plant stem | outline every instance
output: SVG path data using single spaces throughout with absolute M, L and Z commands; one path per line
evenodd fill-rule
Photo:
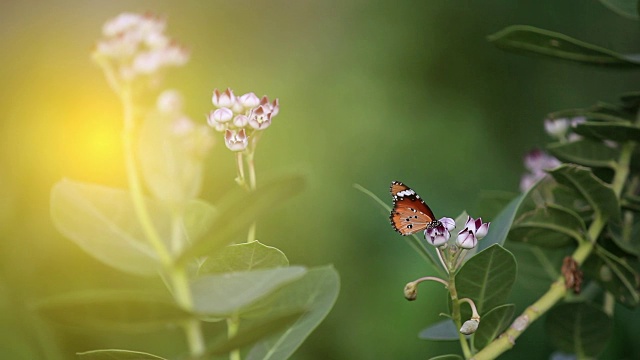
M 249 187 L 250 191 L 255 191 L 257 187 L 255 166 L 254 159 L 254 149 L 250 149 L 252 150 L 247 154 L 247 161 L 249 176 Z M 248 233 L 247 242 L 248 244 L 256 239 L 256 223 L 255 221 L 250 225 Z
M 460 310 L 460 302 L 458 298 L 457 290 L 455 286 L 455 274 L 450 272 L 449 277 L 449 283 L 447 287 L 449 291 L 452 302 L 452 317 L 456 325 L 457 329 L 460 329 L 462 325 Z M 460 343 L 465 359 L 471 358 L 472 354 L 468 343 L 465 335 L 458 331 L 459 339 Z
M 228 335 L 228 339 L 234 337 L 237 333 L 239 329 L 239 318 L 237 314 L 235 314 L 230 317 L 231 318 L 227 318 Z M 240 351 L 241 350 L 237 349 L 233 351 L 231 351 L 229 356 L 230 360 L 241 360 L 241 356 Z
M 122 90 L 121 94 L 124 110 L 123 142 L 128 183 L 135 212 L 145 236 L 158 255 L 160 262 L 170 281 L 174 297 L 179 305 L 186 310 L 192 310 L 193 305 L 187 275 L 183 268 L 177 268 L 173 266 L 173 259 L 170 252 L 158 233 L 151 219 L 145 202 L 135 157 L 134 144 L 136 125 L 132 93 L 130 86 L 125 86 Z M 204 353 L 205 348 L 200 323 L 196 318 L 185 321 L 182 325 L 186 335 L 191 355 L 198 356 Z M 172 224 L 172 242 L 181 240 L 174 238 L 180 236 L 178 231 L 182 219 L 174 217 Z
M 166 268 L 171 266 L 172 259 L 170 254 L 154 226 L 150 216 L 145 202 L 140 179 L 136 163 L 134 147 L 134 141 L 136 125 L 132 93 L 130 86 L 125 86 L 122 90 L 121 94 L 124 110 L 124 118 L 123 141 L 127 178 L 134 210 L 144 233 L 147 239 L 156 252 L 162 265 Z

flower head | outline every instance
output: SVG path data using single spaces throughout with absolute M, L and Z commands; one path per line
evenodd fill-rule
M 432 245 L 438 247 L 446 244 L 450 237 L 450 231 L 455 228 L 455 221 L 450 218 L 444 217 L 439 220 L 433 222 L 424 230 L 425 239 Z
M 521 191 L 525 192 L 539 180 L 545 176 L 547 176 L 545 170 L 549 170 L 561 165 L 560 161 L 553 157 L 538 149 L 534 149 L 525 156 L 524 163 L 525 166 L 530 173 L 525 173 L 522 177 L 520 185 Z
M 227 129 L 225 133 L 225 143 L 228 148 L 233 151 L 241 151 L 245 150 L 248 144 L 248 138 L 244 129 L 237 131 Z
M 166 23 L 162 18 L 148 14 L 123 13 L 105 23 L 103 27 L 103 38 L 98 43 L 94 52 L 94 58 L 116 76 L 116 81 L 130 81 L 142 76 L 152 76 L 157 74 L 165 68 L 185 65 L 189 57 L 188 51 L 164 35 Z
M 459 232 L 456 240 L 456 244 L 462 248 L 467 249 L 471 249 L 477 246 L 477 241 L 483 238 L 487 235 L 489 229 L 490 223 L 483 223 L 481 218 L 475 219 L 469 216 L 465 224 L 465 228 Z
M 230 136 L 234 139 L 234 134 L 239 135 L 241 130 L 246 138 L 252 137 L 257 131 L 262 131 L 270 126 L 273 118 L 279 111 L 279 104 L 278 99 L 271 101 L 265 96 L 260 99 L 252 92 L 246 93 L 240 96 L 235 96 L 232 89 L 228 88 L 223 92 L 215 89 L 212 96 L 212 103 L 217 109 L 211 111 L 207 118 L 208 123 L 218 131 L 225 132 L 225 140 Z M 230 140 L 226 141 L 227 145 L 231 150 L 231 143 L 234 144 L 233 148 L 243 150 L 247 147 L 249 142 L 235 142 Z M 251 143 L 253 148 L 257 140 L 256 136 Z M 240 149 L 240 143 L 246 143 L 248 144 Z

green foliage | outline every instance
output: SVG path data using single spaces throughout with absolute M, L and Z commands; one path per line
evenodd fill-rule
M 591 209 L 606 219 L 610 217 L 617 220 L 620 216 L 620 209 L 618 200 L 610 185 L 606 184 L 594 175 L 591 169 L 574 165 L 569 165 L 565 164 L 549 172 L 559 184 L 564 185 L 577 191 L 582 197 L 591 207 Z
M 54 224 L 58 230 L 88 253 L 103 262 L 122 271 L 143 276 L 155 276 L 159 269 L 159 260 L 153 249 L 145 240 L 142 228 L 137 219 L 130 193 L 126 190 L 79 182 L 66 179 L 56 183 L 51 192 L 51 214 Z M 194 242 L 209 229 L 212 218 L 216 212 L 212 206 L 201 200 L 191 200 L 186 207 L 183 226 L 187 237 Z M 171 210 L 161 202 L 147 198 L 146 201 L 152 222 L 163 236 L 164 244 L 169 244 L 169 229 Z
M 555 307 L 548 312 L 546 319 L 546 328 L 549 336 L 559 349 L 567 352 L 576 354 L 578 358 L 594 357 L 601 353 L 607 344 L 612 334 L 612 320 L 600 309 L 592 305 L 580 302 L 581 303 L 566 303 Z
M 482 349 L 500 334 L 510 323 L 515 310 L 515 304 L 504 304 L 506 305 L 501 305 L 494 308 L 482 316 L 482 320 L 478 329 L 473 335 L 473 346 L 477 349 Z
M 563 34 L 525 25 L 515 25 L 506 28 L 488 37 L 488 40 L 503 49 L 520 52 L 542 55 L 564 60 L 574 61 L 590 65 L 610 67 L 633 68 L 640 66 L 640 61 L 632 56 L 620 54 L 614 51 L 578 40 Z
M 444 341 L 456 341 L 459 339 L 458 330 L 455 324 L 452 319 L 446 319 L 432 325 L 422 330 L 419 334 L 419 338 L 427 340 Z
M 585 272 L 593 279 L 597 281 L 601 286 L 612 294 L 618 302 L 630 308 L 637 307 L 640 303 L 640 294 L 638 290 L 640 287 L 640 277 L 638 277 L 638 272 L 631 267 L 626 260 L 609 252 L 600 246 L 596 246 L 594 253 L 588 258 L 584 265 Z
M 227 245 L 238 238 L 253 223 L 259 215 L 272 210 L 284 201 L 301 192 L 304 185 L 304 179 L 299 176 L 290 176 L 271 181 L 254 191 L 248 192 L 238 189 L 231 191 L 217 206 L 217 215 L 212 221 L 211 227 L 212 231 L 204 237 L 195 241 L 176 258 L 176 264 L 184 264 L 196 257 L 211 255 L 221 250 Z
M 337 298 L 340 286 L 339 276 L 336 270 L 330 266 L 309 269 L 303 277 L 294 282 L 284 286 L 273 294 L 266 302 L 268 307 L 264 316 L 270 316 L 295 309 L 305 309 L 307 312 L 289 328 L 256 343 L 250 350 L 246 358 L 248 360 L 267 360 L 286 359 L 301 345 L 304 340 L 319 324 L 326 316 L 333 306 Z
M 496 244 L 478 253 L 467 261 L 462 267 L 456 275 L 456 285 L 459 298 L 469 298 L 473 299 L 481 317 L 485 313 L 499 305 L 503 305 L 507 300 L 512 286 L 516 278 L 517 267 L 515 259 L 511 253 L 498 244 Z
M 544 247 L 564 247 L 572 243 L 584 241 L 584 234 L 586 231 L 586 227 L 583 221 L 576 213 L 571 210 L 561 206 L 551 204 L 546 207 L 535 209 L 522 214 L 517 223 L 511 228 L 510 237 L 513 241 L 518 241 Z
M 242 328 L 237 334 L 230 338 L 218 342 L 209 348 L 208 353 L 214 355 L 223 355 L 237 349 L 250 345 L 281 331 L 297 322 L 306 312 L 302 310 L 291 310 L 286 313 L 273 315 L 265 319 L 260 319 L 260 321 L 254 322 L 251 326 Z
M 608 146 L 602 142 L 589 139 L 582 139 L 577 141 L 553 143 L 547 146 L 547 150 L 554 156 L 560 160 L 566 162 L 589 167 L 604 167 L 611 168 L 615 165 L 613 160 L 619 156 L 619 149 Z
M 169 298 L 161 294 L 118 290 L 92 290 L 58 295 L 38 301 L 34 306 L 42 316 L 56 323 L 77 328 L 119 332 L 144 332 L 165 329 L 170 325 L 192 318 L 190 313 L 180 308 Z
M 251 271 L 237 272 L 201 276 L 194 280 L 191 286 L 194 302 L 194 311 L 205 315 L 224 316 L 229 316 L 239 311 L 244 307 L 266 296 L 286 284 L 300 278 L 307 272 L 306 268 L 297 266 L 269 269 L 264 269 Z
M 236 244 L 230 245 L 206 259 L 199 267 L 199 274 L 212 274 L 230 272 L 247 271 L 251 271 L 255 269 L 265 269 L 277 267 L 285 267 L 289 265 L 289 261 L 283 252 L 276 248 L 264 245 L 257 240 L 249 243 Z

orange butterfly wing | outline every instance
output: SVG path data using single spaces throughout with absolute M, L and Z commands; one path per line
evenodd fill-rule
M 421 231 L 427 228 L 431 222 L 435 221 L 435 216 L 431 210 L 415 191 L 397 180 L 391 183 L 390 191 L 394 201 L 394 205 L 390 215 L 390 220 L 392 225 L 396 231 L 405 236 Z

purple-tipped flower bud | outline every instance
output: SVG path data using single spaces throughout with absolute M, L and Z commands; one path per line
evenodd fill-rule
M 234 117 L 233 122 L 234 126 L 235 126 L 239 128 L 245 127 L 248 124 L 249 120 L 245 115 L 238 115 Z
M 231 89 L 227 88 L 228 89 L 221 94 L 218 89 L 215 89 L 213 93 L 212 100 L 213 105 L 217 107 L 223 107 L 228 108 L 233 107 L 234 103 L 236 102 L 236 98 Z
M 449 231 L 451 231 L 455 229 L 456 224 L 454 219 L 446 217 L 442 217 L 444 218 L 439 219 L 440 223 Z
M 226 130 L 225 135 L 225 144 L 230 150 L 235 151 L 241 151 L 245 150 L 248 145 L 248 137 L 247 137 L 244 129 L 240 129 L 238 132 L 231 130 Z
M 213 126 L 215 126 L 215 123 L 222 123 L 227 122 L 231 120 L 233 116 L 233 112 L 230 109 L 226 108 L 220 108 L 210 112 L 210 113 L 208 117 L 208 123 Z
M 441 222 L 437 222 L 437 224 L 431 223 L 424 232 L 425 238 L 429 244 L 438 247 L 444 245 L 450 239 L 450 234 L 446 227 Z
M 259 105 L 260 103 L 260 99 L 252 92 L 243 95 L 238 98 L 238 102 L 243 106 L 246 108 L 253 108 Z
M 466 228 L 459 232 L 456 240 L 456 244 L 460 247 L 466 249 L 470 249 L 474 248 L 477 244 L 477 239 L 473 231 L 472 231 L 467 228 Z

